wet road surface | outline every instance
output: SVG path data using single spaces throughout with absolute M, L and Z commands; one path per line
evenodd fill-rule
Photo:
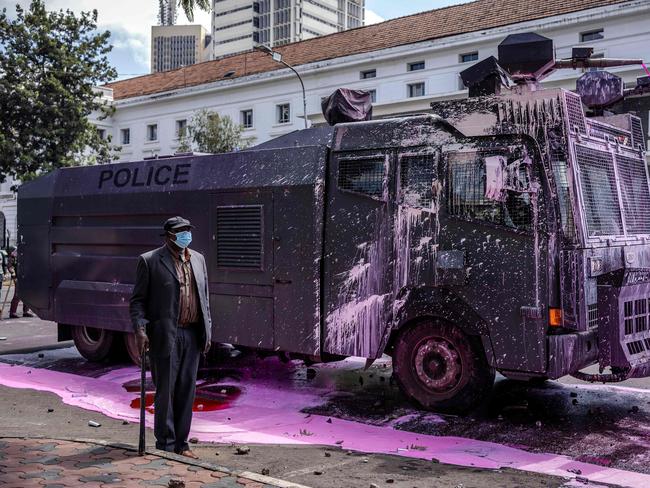
M 201 369 L 192 434 L 204 441 L 277 443 L 304 445 L 331 445 L 362 452 L 381 452 L 470 466 L 497 468 L 503 466 L 565 476 L 584 481 L 618 483 L 629 486 L 650 486 L 650 391 L 620 386 L 571 385 L 552 382 L 534 385 L 500 379 L 491 398 L 483 408 L 466 418 L 422 412 L 406 401 L 391 380 L 390 359 L 379 361 L 368 370 L 363 371 L 363 362 L 352 360 L 308 367 L 299 362 L 283 363 L 274 358 L 261 359 L 243 355 L 236 358 L 221 358 L 214 366 Z M 67 403 L 133 421 L 138 415 L 138 369 L 124 365 L 91 364 L 79 357 L 73 347 L 57 351 L 0 357 L 0 383 L 8 386 L 53 391 Z

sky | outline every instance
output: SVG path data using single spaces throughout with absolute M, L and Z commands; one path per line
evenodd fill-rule
M 110 61 L 116 68 L 121 79 L 149 73 L 150 45 L 151 26 L 157 24 L 158 0 L 45 0 L 45 5 L 49 10 L 70 9 L 76 12 L 98 9 L 98 28 L 111 31 L 112 51 L 109 56 Z M 366 0 L 366 25 L 397 17 L 460 3 L 465 3 L 469 0 L 412 0 L 408 1 L 382 0 Z M 29 0 L 0 0 L 0 9 L 6 8 L 9 14 L 15 13 L 15 5 L 29 6 Z M 200 23 L 210 31 L 210 16 L 208 12 L 196 11 L 194 23 Z M 180 9 L 177 24 L 189 23 Z

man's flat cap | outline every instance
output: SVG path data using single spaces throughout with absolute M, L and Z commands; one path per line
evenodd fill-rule
M 180 216 L 176 216 L 168 219 L 165 223 L 163 227 L 165 231 L 170 231 L 186 227 L 194 228 L 190 221 Z

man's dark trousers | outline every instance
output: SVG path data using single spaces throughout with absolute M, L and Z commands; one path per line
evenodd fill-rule
M 200 351 L 199 347 L 199 333 L 196 326 L 183 328 L 179 327 L 177 331 L 176 338 L 169 357 L 150 357 L 152 377 L 156 389 L 155 396 L 154 429 L 157 449 L 180 452 L 190 449 L 186 441 L 189 434 L 192 417 L 192 411 L 199 360 Z

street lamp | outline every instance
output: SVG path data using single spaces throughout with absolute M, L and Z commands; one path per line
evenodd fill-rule
M 302 88 L 303 106 L 303 110 L 305 129 L 308 128 L 307 116 L 306 111 L 306 100 L 305 87 L 302 79 L 299 73 L 289 64 L 282 59 L 281 53 L 274 51 L 269 47 L 265 45 L 260 44 L 255 46 L 254 45 L 254 49 L 267 54 L 271 55 L 273 61 L 277 62 L 282 64 L 294 72 L 298 78 L 300 82 Z

